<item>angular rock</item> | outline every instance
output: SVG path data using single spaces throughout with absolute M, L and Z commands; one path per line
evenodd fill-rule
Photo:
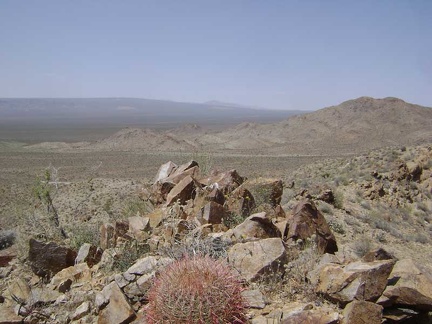
M 231 170 L 225 172 L 219 173 L 215 173 L 206 178 L 200 179 L 200 183 L 206 186 L 212 186 L 212 188 L 216 188 L 220 190 L 225 195 L 227 195 L 233 191 L 237 188 L 243 183 L 245 179 L 238 174 L 236 170 Z
M 292 216 L 289 220 L 289 228 L 287 238 L 296 241 L 300 239 L 304 240 L 315 235 L 316 239 L 317 249 L 321 254 L 328 253 L 334 253 L 338 250 L 335 238 L 330 228 L 323 215 L 319 212 L 314 203 L 308 200 L 304 200 L 294 207 Z
M 410 259 L 404 259 L 396 262 L 396 263 L 388 279 L 388 284 L 385 290 L 382 294 L 377 303 L 387 308 L 393 306 L 398 306 L 416 309 L 426 311 L 432 311 L 432 274 L 421 269 Z
M 256 206 L 254 198 L 250 191 L 245 188 L 241 186 L 234 190 L 231 194 L 228 199 L 225 203 L 225 207 L 232 213 L 245 217 L 249 216 L 253 210 Z
M 342 324 L 381 324 L 382 320 L 382 315 L 383 307 L 374 303 L 366 301 L 361 301 L 355 300 L 346 305 L 343 312 L 343 317 Z
M 181 205 L 185 204 L 187 200 L 192 199 L 194 198 L 194 194 L 196 186 L 194 179 L 190 176 L 187 176 L 182 180 L 171 190 L 167 196 L 167 206 L 169 206 L 173 204 L 178 201 Z
M 395 257 L 388 252 L 382 248 L 378 248 L 378 249 L 373 250 L 366 253 L 363 257 L 363 261 L 368 262 L 376 261 L 381 260 L 390 260 L 394 259 L 395 261 Z
M 91 310 L 91 306 L 90 302 L 86 301 L 87 302 L 83 302 L 75 311 L 72 316 L 72 320 L 78 320 L 85 316 L 85 315 L 89 314 Z
M 251 290 L 246 290 L 241 293 L 241 294 L 249 308 L 262 309 L 266 306 L 266 301 L 264 296 L 259 289 L 255 289 Z
M 146 239 L 148 239 L 149 235 L 148 233 L 151 229 L 150 225 L 150 221 L 149 217 L 134 216 L 128 218 L 129 228 L 129 233 L 137 240 L 142 241 Z
M 225 208 L 221 205 L 215 202 L 211 201 L 211 202 L 207 203 L 200 211 L 197 216 L 197 219 L 203 224 L 220 224 L 222 223 L 222 219 L 225 219 L 228 215 L 228 214 Z
M 316 292 L 324 295 L 327 299 L 344 305 L 355 299 L 375 302 L 381 295 L 387 284 L 387 279 L 394 265 L 395 260 L 386 260 L 382 261 L 376 261 L 367 263 L 360 261 L 349 264 L 345 266 L 333 264 L 329 264 L 323 267 L 319 275 L 319 281 Z
M 116 244 L 115 229 L 114 225 L 109 223 L 105 223 L 107 224 L 102 224 L 100 228 L 100 245 L 103 250 L 104 250 L 115 247 Z
M 320 309 L 316 310 L 304 310 L 297 313 L 291 314 L 281 321 L 281 324 L 297 324 L 301 323 L 326 324 L 335 324 L 339 323 L 339 314 L 333 310 L 323 310 Z
M 29 284 L 23 279 L 21 278 L 17 278 L 9 284 L 8 289 L 8 291 L 10 295 L 15 301 L 19 301 L 22 304 L 26 303 L 29 298 L 31 291 Z
M 275 273 L 284 274 L 284 265 L 287 261 L 287 255 L 284 244 L 280 238 L 270 238 L 252 242 L 242 243 L 236 244 L 229 249 L 228 254 L 229 263 L 240 272 L 241 276 L 248 281 L 255 281 L 269 273 Z
M 1 250 L 5 249 L 13 245 L 16 239 L 16 234 L 14 231 L 10 230 L 0 230 L 0 250 Z
M 8 306 L 4 304 L 0 304 L 0 324 L 18 324 L 25 323 L 27 322 L 23 322 L 23 318 L 20 316 L 16 315 L 16 314 L 13 308 Z
M 269 204 L 273 207 L 275 207 L 280 204 L 283 192 L 283 184 L 282 180 L 266 179 L 259 179 L 254 182 L 248 183 L 248 187 L 254 195 L 255 201 L 259 206 L 264 203 Z
M 225 236 L 229 235 L 231 240 L 238 241 L 246 240 L 256 238 L 260 239 L 273 238 L 277 237 L 280 238 L 281 234 L 277 226 L 273 224 L 272 220 L 268 218 L 265 212 L 261 212 L 252 215 L 247 218 L 240 224 L 235 227 L 232 231 L 228 231 Z
M 70 282 L 67 284 L 69 287 L 74 283 L 83 283 L 91 281 L 91 272 L 89 266 L 85 263 L 82 263 L 66 268 L 57 273 L 51 280 L 51 284 L 60 291 L 59 287 L 67 282 Z M 65 286 L 60 289 L 65 290 Z
M 27 304 L 31 309 L 33 305 L 34 306 L 38 306 L 50 304 L 54 303 L 61 294 L 58 292 L 54 290 L 45 287 L 41 288 L 32 288 L 29 298 L 29 302 Z
M 102 307 L 99 313 L 98 320 L 98 324 L 108 324 L 129 323 L 136 317 L 135 313 L 133 309 L 129 304 L 122 292 L 116 283 L 113 282 L 106 286 L 105 286 L 101 293 L 104 296 L 96 298 L 100 300 L 95 302 Z M 103 308 L 104 303 L 106 305 Z M 108 301 L 107 305 L 106 301 Z
M 192 169 L 193 168 L 199 168 L 199 166 L 197 162 L 193 160 L 187 162 L 186 163 L 179 166 L 179 167 L 171 174 L 175 176 L 183 173 L 188 170 Z
M 317 197 L 317 199 L 333 205 L 335 203 L 335 199 L 333 191 L 330 189 L 326 189 L 320 193 Z
M 154 182 L 157 182 L 170 176 L 178 167 L 176 164 L 170 161 L 166 163 L 161 165 L 159 169 Z
M 101 248 L 92 245 L 88 243 L 84 243 L 80 248 L 78 252 L 78 254 L 75 260 L 75 264 L 83 263 L 87 263 L 88 266 L 91 267 L 100 262 L 103 252 Z
M 7 267 L 11 261 L 17 257 L 17 250 L 15 246 L 11 246 L 4 249 L 0 250 L 0 267 Z
M 33 272 L 40 277 L 50 278 L 55 274 L 63 269 L 74 265 L 77 254 L 76 252 L 69 248 L 61 246 L 53 242 L 47 243 L 40 242 L 30 238 L 29 245 L 29 250 L 28 261 Z
M 213 188 L 210 193 L 206 196 L 206 200 L 215 202 L 221 205 L 224 205 L 225 201 L 225 197 L 221 190 L 217 189 L 218 188 Z

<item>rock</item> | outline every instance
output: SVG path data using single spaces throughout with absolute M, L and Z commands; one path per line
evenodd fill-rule
M 104 250 L 115 247 L 116 244 L 115 229 L 114 225 L 110 223 L 106 223 L 101 225 L 100 230 L 100 245 L 103 250 Z
M 355 299 L 375 302 L 381 295 L 387 284 L 387 279 L 394 265 L 395 260 L 386 260 L 382 261 L 376 261 L 367 263 L 360 261 L 351 263 L 345 266 L 333 264 L 329 264 L 323 267 L 319 275 L 319 280 L 316 292 L 323 295 L 331 301 L 344 305 Z
M 423 318 L 423 314 L 418 311 L 412 310 L 413 309 L 398 307 L 400 308 L 385 308 L 383 312 L 383 318 L 385 319 L 385 323 L 409 323 L 413 324 L 420 323 L 430 323 L 430 318 Z
M 117 220 L 115 223 L 114 228 L 115 226 L 115 234 L 114 234 L 116 242 L 117 242 L 117 239 L 120 238 L 130 239 L 131 238 L 127 235 L 129 228 L 129 224 L 127 220 Z
M 424 271 L 410 259 L 404 259 L 396 262 L 396 263 L 388 279 L 388 285 L 377 302 L 379 304 L 387 308 L 393 306 L 399 306 L 416 309 L 417 310 L 432 311 L 432 274 Z
M 100 299 L 95 303 L 102 308 L 99 313 L 98 320 L 98 324 L 107 324 L 130 323 L 136 317 L 135 313 L 133 309 L 129 304 L 122 292 L 116 283 L 113 282 L 106 286 L 105 286 L 101 293 L 104 296 L 95 298 Z
M 280 204 L 283 192 L 283 184 L 282 180 L 266 179 L 258 179 L 257 181 L 251 182 L 247 184 L 255 199 L 255 204 L 260 205 L 266 203 L 271 205 L 273 208 Z
M 181 205 L 185 204 L 187 200 L 192 199 L 194 198 L 194 194 L 196 187 L 196 185 L 194 180 L 191 176 L 187 176 L 182 180 L 171 190 L 167 196 L 167 206 L 169 206 L 177 202 L 178 201 Z
M 44 287 L 41 288 L 37 287 L 32 289 L 29 298 L 27 305 L 28 305 L 30 309 L 33 306 L 45 306 L 49 304 L 53 303 L 62 295 L 58 292 L 54 290 Z
M 380 260 L 395 260 L 395 257 L 388 252 L 382 248 L 379 248 L 368 252 L 363 256 L 362 260 L 366 262 L 370 262 Z
M 0 250 L 0 267 L 7 267 L 11 261 L 17 257 L 17 250 L 15 246 L 11 246 L 4 249 Z
M 158 260 L 153 256 L 149 256 L 138 260 L 124 273 L 127 275 L 131 275 L 138 276 L 155 271 L 156 268 L 158 264 Z
M 304 310 L 297 313 L 289 314 L 291 315 L 285 317 L 281 322 L 281 324 L 297 324 L 301 323 L 326 324 L 335 324 L 339 323 L 339 314 L 333 310 L 323 310 L 320 309 L 316 310 Z
M 197 162 L 193 160 L 191 160 L 186 163 L 179 166 L 172 174 L 174 176 L 181 174 L 182 174 L 186 171 L 195 168 L 199 168 L 199 166 Z
M 33 272 L 40 277 L 45 277 L 49 278 L 63 269 L 74 265 L 77 254 L 76 252 L 69 248 L 61 246 L 53 242 L 47 243 L 40 242 L 30 238 L 29 245 L 29 250 L 28 261 Z
M 326 189 L 320 193 L 317 197 L 317 199 L 333 205 L 335 203 L 335 199 L 333 191 L 330 189 Z
M 54 289 L 58 289 L 61 293 L 67 291 L 70 286 L 75 283 L 85 283 L 90 282 L 92 277 L 91 272 L 89 266 L 85 263 L 81 263 L 74 266 L 69 267 L 64 269 L 59 272 L 52 278 L 50 283 L 54 286 Z
M 16 234 L 14 231 L 10 230 L 0 230 L 0 250 L 6 249 L 14 244 L 16 239 Z
M 342 324 L 381 324 L 382 320 L 382 315 L 383 307 L 374 303 L 366 301 L 361 301 L 355 300 L 351 302 L 344 308 Z
M 0 304 L 0 324 L 16 324 L 27 323 L 25 322 L 24 322 L 22 317 L 17 315 L 13 309 L 7 305 L 3 304 Z
M 220 190 L 225 195 L 227 195 L 233 191 L 237 188 L 243 183 L 245 179 L 238 174 L 236 170 L 231 170 L 226 172 L 218 173 L 214 173 L 208 177 L 199 180 L 200 183 L 206 186 L 211 186 Z
M 322 254 L 327 253 L 334 253 L 338 250 L 335 238 L 330 228 L 323 215 L 319 212 L 314 203 L 308 200 L 304 200 L 298 204 L 293 208 L 293 214 L 289 220 L 289 228 L 287 238 L 296 242 L 298 239 L 305 240 L 313 235 L 316 237 L 315 242 L 316 242 L 318 251 Z
M 147 232 L 151 231 L 150 222 L 150 218 L 148 217 L 134 216 L 128 218 L 129 228 L 128 230 L 134 238 L 140 241 L 142 241 L 146 239 L 148 239 L 149 235 Z
M 234 214 L 242 216 L 243 218 L 248 217 L 256 206 L 254 197 L 252 196 L 251 192 L 242 186 L 234 190 L 231 194 L 228 199 L 225 203 L 227 210 Z
M 170 161 L 166 163 L 161 165 L 158 171 L 154 182 L 156 183 L 157 182 L 170 176 L 178 167 L 176 164 Z
M 211 201 L 212 202 L 207 203 L 200 211 L 197 216 L 197 218 L 201 223 L 202 224 L 220 224 L 222 223 L 222 219 L 225 219 L 228 215 L 228 214 L 225 208 L 221 205 L 215 202 Z
M 364 194 L 365 197 L 370 199 L 373 200 L 378 199 L 384 196 L 385 194 L 385 192 L 383 184 L 380 182 L 375 182 L 375 183 L 370 185 L 370 188 L 365 191 Z
M 262 294 L 260 290 L 256 289 L 252 289 L 254 290 L 246 290 L 241 293 L 243 294 L 241 294 L 249 308 L 262 309 L 266 306 L 266 301 L 263 294 Z
M 78 252 L 78 254 L 75 260 L 75 264 L 84 263 L 86 263 L 89 267 L 93 267 L 96 264 L 100 262 L 103 252 L 101 248 L 92 245 L 88 243 L 84 243 L 80 248 Z
M 207 194 L 206 199 L 208 201 L 212 201 L 217 203 L 221 205 L 224 205 L 225 201 L 225 197 L 221 190 L 220 190 L 217 188 L 213 188 L 209 194 Z
M 20 305 L 26 303 L 30 296 L 31 290 L 29 285 L 25 280 L 21 278 L 17 278 L 10 283 L 8 287 L 8 292 L 11 297 L 16 301 L 19 301 Z
M 284 244 L 280 238 L 270 238 L 257 241 L 236 244 L 228 250 L 228 260 L 231 265 L 240 272 L 243 278 L 249 281 L 255 281 L 269 273 L 278 273 L 282 275 L 285 271 L 283 266 L 287 261 L 287 255 Z
M 235 227 L 232 231 L 229 231 L 224 235 L 235 241 L 242 241 L 255 238 L 261 239 L 272 238 L 276 237 L 280 238 L 281 234 L 277 226 L 273 224 L 272 220 L 268 218 L 266 212 L 262 212 L 251 215 L 247 218 L 240 224 Z
M 90 313 L 91 307 L 91 306 L 90 302 L 86 301 L 87 302 L 83 302 L 75 311 L 72 316 L 72 320 L 78 320 Z

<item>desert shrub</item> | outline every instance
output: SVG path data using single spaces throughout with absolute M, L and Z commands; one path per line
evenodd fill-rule
M 135 198 L 137 199 L 132 199 L 126 202 L 122 215 L 124 219 L 132 216 L 136 216 L 137 214 L 144 215 L 149 213 L 153 211 L 154 208 L 150 202 L 142 200 L 143 199 Z
M 226 227 L 231 228 L 233 228 L 243 222 L 245 218 L 239 214 L 230 212 L 227 216 L 227 217 L 223 219 L 223 223 Z
M 329 226 L 331 229 L 333 231 L 340 234 L 345 234 L 345 230 L 343 225 L 341 223 L 334 221 L 330 221 L 329 224 Z
M 324 203 L 320 203 L 319 208 L 319 209 L 322 213 L 329 214 L 332 212 L 331 208 L 328 204 Z
M 209 173 L 213 167 L 213 156 L 211 153 L 205 152 L 194 152 L 192 155 L 192 160 L 196 161 L 198 164 L 202 175 L 205 175 Z
M 370 251 L 372 246 L 371 242 L 369 238 L 363 237 L 354 242 L 353 247 L 354 252 L 357 256 L 362 257 L 368 252 Z
M 75 225 L 70 228 L 69 235 L 70 239 L 69 244 L 72 249 L 78 250 L 84 243 L 88 243 L 95 246 L 99 246 L 99 223 L 87 223 L 83 224 Z
M 146 314 L 148 323 L 245 323 L 244 309 L 246 305 L 241 293 L 243 289 L 242 284 L 233 270 L 222 260 L 215 260 L 208 257 L 197 256 L 192 258 L 188 257 L 172 263 L 158 275 L 148 294 L 149 303 Z
M 337 190 L 334 195 L 334 206 L 339 209 L 342 209 L 343 207 L 343 203 L 344 197 L 343 193 L 339 190 Z

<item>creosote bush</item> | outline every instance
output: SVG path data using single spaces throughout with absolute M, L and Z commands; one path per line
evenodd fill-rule
M 207 256 L 196 256 L 184 258 L 171 264 L 159 274 L 148 294 L 149 303 L 146 314 L 148 323 L 245 323 L 244 309 L 246 305 L 241 293 L 243 289 L 241 282 L 233 270 L 221 259 L 215 260 Z

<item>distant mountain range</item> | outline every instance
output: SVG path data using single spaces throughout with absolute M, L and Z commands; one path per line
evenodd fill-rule
M 326 108 L 310 113 L 290 117 L 275 123 L 267 124 L 245 122 L 225 130 L 210 132 L 200 128 L 191 126 L 164 132 L 151 132 L 141 129 L 125 129 L 90 146 L 96 149 L 142 149 L 170 151 L 179 150 L 186 151 L 197 150 L 210 151 L 257 152 L 273 154 L 346 154 L 386 146 L 410 145 L 428 142 L 432 143 L 432 109 L 408 103 L 400 99 L 394 98 L 375 99 L 368 97 L 362 97 L 357 99 L 344 102 L 339 105 Z

